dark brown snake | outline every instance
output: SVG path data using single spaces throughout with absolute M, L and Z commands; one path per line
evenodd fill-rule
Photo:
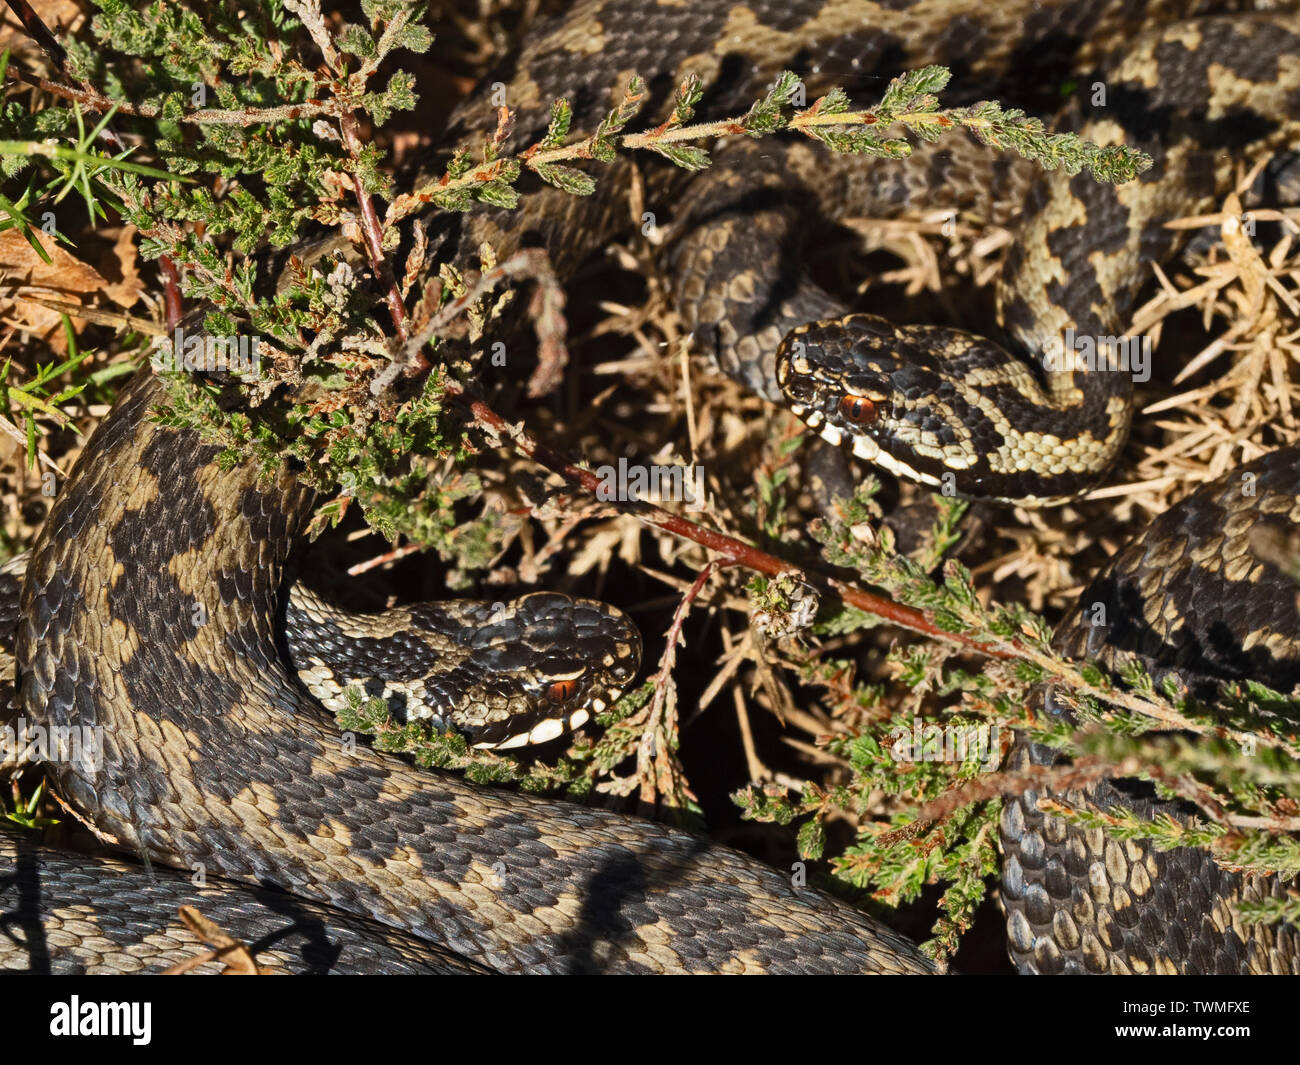
M 0 967 L 64 970 L 137 970 L 189 947 L 170 919 L 177 901 L 191 901 L 288 969 L 579 971 L 926 972 L 934 968 L 912 943 L 852 908 L 740 853 L 643 819 L 471 785 L 349 746 L 286 664 L 278 629 L 286 567 L 314 500 L 287 469 L 265 484 L 247 467 L 223 473 L 192 432 L 161 428 L 145 416 L 162 389 L 146 375 L 128 387 L 89 443 L 54 506 L 26 571 L 17 623 L 18 708 L 29 724 L 102 727 L 102 759 L 48 765 L 56 790 L 124 848 L 187 874 L 63 856 L 0 834 Z M 1300 108 L 1300 23 L 1286 14 L 1173 21 L 1221 5 L 1180 3 L 749 2 L 638 3 L 590 0 L 529 35 L 506 94 L 519 116 L 511 147 L 535 141 L 555 97 L 574 102 L 574 129 L 593 129 L 631 71 L 646 77 L 658 113 L 687 70 L 704 76 L 703 119 L 739 113 L 787 66 L 805 75 L 809 100 L 837 84 L 868 95 L 899 71 L 937 62 L 954 69 L 953 104 L 984 97 L 1050 114 L 1062 79 L 1106 83 L 1109 102 L 1086 129 L 1095 140 L 1129 142 L 1153 154 L 1154 169 L 1126 187 L 1052 174 L 951 137 L 893 165 L 773 140 L 728 142 L 702 176 L 649 166 L 646 193 L 671 231 L 664 257 L 680 311 L 724 370 L 773 400 L 781 396 L 821 434 L 896 472 L 970 496 L 1042 503 L 1074 496 L 1106 474 L 1123 443 L 1133 409 L 1127 373 L 1032 373 L 1023 360 L 980 338 L 856 317 L 801 272 L 801 246 L 816 225 L 921 206 L 972 212 L 992 222 L 1020 218 L 998 297 L 1011 348 L 1034 354 L 1060 334 L 1116 335 L 1149 265 L 1178 250 L 1163 221 L 1213 207 L 1240 159 L 1293 145 Z M 1278 881 L 1225 872 L 1200 850 L 1162 853 L 1042 814 L 1032 792 L 1007 802 L 1003 819 L 1004 901 L 1013 958 L 1024 971 L 1297 971 L 1295 932 L 1239 924 L 1230 900 L 1285 889 Z M 1251 552 L 1251 528 L 1300 521 L 1300 453 L 1291 448 L 1257 462 L 1255 494 L 1242 494 L 1238 472 L 1191 496 L 1126 549 L 1080 602 L 1107 602 L 1113 626 L 1100 636 L 1077 615 L 1059 628 L 1057 646 L 1072 656 L 1130 650 L 1196 684 L 1251 677 L 1288 691 L 1300 684 L 1300 625 L 1293 586 Z M 436 711 L 488 742 L 580 723 L 594 700 L 611 700 L 637 670 L 640 637 L 612 607 L 542 593 L 508 605 L 438 603 L 365 623 L 315 618 L 336 636 L 327 669 L 357 679 L 356 645 L 374 634 L 404 646 L 371 681 L 404 685 L 417 656 L 446 684 L 428 695 Z M 430 225 L 440 256 L 463 262 L 485 240 L 503 257 L 525 244 L 546 247 L 561 277 L 626 226 L 627 162 L 604 173 L 595 198 L 531 189 L 518 210 L 438 215 Z M 492 106 L 481 92 L 458 110 L 445 143 L 492 126 Z M 436 634 L 432 642 L 402 642 L 415 619 Z M 1104 807 L 1114 791 L 1068 796 Z

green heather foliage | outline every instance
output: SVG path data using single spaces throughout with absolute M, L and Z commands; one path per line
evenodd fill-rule
M 907 135 L 929 141 L 964 126 L 988 146 L 1015 151 L 1044 166 L 1124 182 L 1151 165 L 1139 152 L 1093 145 L 991 102 L 953 110 L 939 106 L 949 71 L 932 66 L 895 79 L 872 109 L 856 109 L 839 89 L 803 108 L 798 77 L 787 71 L 746 112 L 724 121 L 691 125 L 703 89 L 693 78 L 681 84 L 666 124 L 627 132 L 645 102 L 645 85 L 636 76 L 596 130 L 573 130 L 570 103 L 556 100 L 543 139 L 515 155 L 503 154 L 501 131 L 483 130 L 480 144 L 452 156 L 441 176 L 413 196 L 394 196 L 379 151 L 359 134 L 415 107 L 414 78 L 380 64 L 430 47 L 422 5 L 405 0 L 363 1 L 366 23 L 331 32 L 315 0 L 95 2 L 92 39 L 66 42 L 81 94 L 30 113 L 15 99 L 0 109 L 0 227 L 18 227 L 31 238 L 41 209 L 76 195 L 94 224 L 111 210 L 138 228 L 145 258 L 169 257 L 181 270 L 187 306 L 204 306 L 210 332 L 259 336 L 261 360 L 242 405 L 228 402 L 227 387 L 174 373 L 167 422 L 199 429 L 232 464 L 252 458 L 268 474 L 287 458 L 301 460 L 324 499 L 318 522 L 336 521 L 354 500 L 377 531 L 433 548 L 467 573 L 487 567 L 502 542 L 501 524 L 484 511 L 467 428 L 445 396 L 449 383 L 469 371 L 453 363 L 399 393 L 383 375 L 399 349 L 382 302 L 362 282 L 364 248 L 325 257 L 317 270 L 291 266 L 271 293 L 272 252 L 358 217 L 361 196 L 382 195 L 392 203 L 379 235 L 385 252 L 411 243 L 418 211 L 470 211 L 483 204 L 514 208 L 525 169 L 574 196 L 594 193 L 601 168 L 621 154 L 649 150 L 690 171 L 709 167 L 708 146 L 720 135 L 802 132 L 832 150 L 880 157 L 879 166 L 912 151 Z M 1133 668 L 1121 690 L 1096 666 L 1074 667 L 1051 654 L 1047 623 L 1021 607 L 983 607 L 965 568 L 946 559 L 965 505 L 948 499 L 923 548 L 901 556 L 880 526 L 870 477 L 837 521 L 819 523 L 813 533 L 827 563 L 851 569 L 898 602 L 929 611 L 939 629 L 1017 650 L 973 673 L 953 665 L 954 645 L 930 639 L 897 646 L 889 660 L 905 696 L 900 713 L 885 719 L 881 687 L 852 683 L 852 663 L 805 654 L 802 681 L 861 724 L 826 745 L 849 769 L 841 784 L 794 789 L 755 785 L 736 797 L 750 817 L 797 825 L 802 855 L 830 860 L 837 890 L 862 889 L 883 906 L 911 900 L 928 884 L 945 885 L 932 950 L 948 954 L 971 919 L 996 865 L 997 788 L 978 759 L 902 762 L 891 754 L 894 730 L 927 724 L 997 726 L 1004 749 L 1018 727 L 1074 756 L 1101 756 L 1157 775 L 1160 785 L 1190 781 L 1226 815 L 1217 821 L 1142 823 L 1121 809 L 1106 816 L 1108 828 L 1171 846 L 1196 842 L 1250 868 L 1300 870 L 1296 839 L 1267 831 L 1268 818 L 1295 815 L 1295 745 L 1271 714 L 1281 697 L 1253 688 L 1232 694 L 1232 732 Z M 638 757 L 657 685 L 649 680 L 601 717 L 598 737 L 580 737 L 554 766 L 470 751 L 462 738 L 397 724 L 358 692 L 339 723 L 425 765 L 464 770 L 471 778 L 582 796 L 596 788 L 630 795 L 639 781 L 613 772 Z M 26 427 L 29 447 L 85 384 L 103 401 L 104 378 L 76 379 L 83 354 L 74 343 L 69 360 L 16 384 L 0 373 L 7 412 Z M 391 262 L 415 333 L 465 286 L 446 263 Z M 785 471 L 761 476 L 755 528 L 778 551 L 807 536 L 793 527 Z M 858 609 L 827 601 L 805 640 L 815 642 L 880 623 Z M 794 613 L 800 603 L 796 581 L 756 580 L 751 591 L 769 619 Z M 1048 683 L 1076 710 L 1082 730 L 1027 711 L 1034 686 Z M 857 837 L 843 853 L 825 856 L 828 820 L 853 817 Z M 474 338 L 501 308 L 502 299 L 484 297 L 468 310 Z M 108 119 L 139 150 L 107 154 L 97 134 Z M 1256 907 L 1254 919 L 1296 919 L 1300 903 Z M 1195 740 L 1151 732 L 1172 713 Z M 30 818 L 35 807 L 16 796 L 11 819 Z M 1255 755 L 1242 755 L 1242 734 L 1260 738 Z M 689 813 L 693 806 L 684 785 L 670 796 Z M 124 343 L 148 355 L 149 338 L 130 336 Z M 675 727 L 661 742 L 675 767 Z M 1096 815 L 1062 812 L 1086 824 Z

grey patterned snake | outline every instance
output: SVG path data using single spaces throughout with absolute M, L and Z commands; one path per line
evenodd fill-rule
M 286 565 L 314 500 L 288 470 L 264 485 L 247 469 L 222 474 L 192 433 L 157 427 L 144 416 L 160 389 L 146 376 L 129 387 L 87 447 L 48 519 L 24 581 L 17 645 L 23 711 L 47 725 L 103 725 L 106 755 L 99 765 L 52 764 L 56 789 L 127 850 L 240 883 L 259 883 L 393 929 L 390 959 L 428 948 L 506 971 L 928 971 L 932 966 L 910 942 L 849 907 L 739 853 L 637 818 L 478 787 L 365 750 L 342 751 L 335 729 L 284 664 L 276 628 Z M 706 181 L 653 170 L 646 180 L 673 212 L 674 240 L 665 257 L 680 311 L 726 371 L 774 400 L 778 384 L 813 427 L 894 471 L 981 498 L 1051 501 L 1075 495 L 1108 471 L 1133 414 L 1127 379 L 1115 372 L 1051 378 L 1044 387 L 1002 349 L 952 331 L 900 330 L 877 319 L 851 318 L 847 333 L 807 323 L 842 318 L 845 308 L 792 266 L 808 220 L 926 203 L 1000 217 L 1019 206 L 1021 238 L 1000 284 L 1001 313 L 1013 341 L 1034 352 L 1069 326 L 1094 336 L 1117 333 L 1144 264 L 1176 250 L 1163 220 L 1213 205 L 1236 154 L 1282 149 L 1295 134 L 1297 37 L 1294 19 L 1242 17 L 1132 35 L 1194 5 L 896 5 L 846 3 L 640 5 L 592 0 L 525 42 L 509 95 L 524 117 L 513 137 L 525 144 L 555 96 L 574 100 L 576 129 L 593 125 L 621 71 L 639 70 L 661 101 L 687 66 L 706 74 L 705 114 L 734 114 L 783 66 L 805 66 L 810 96 L 848 71 L 876 76 L 934 61 L 953 66 L 969 92 L 1037 101 L 1034 72 L 1106 70 L 1114 104 L 1098 134 L 1135 141 L 1157 159 L 1152 173 L 1125 190 L 1065 176 L 1029 180 L 1026 169 L 954 141 L 895 168 L 767 142 L 726 145 Z M 1280 888 L 1221 872 L 1197 852 L 1156 855 L 1044 818 L 1027 794 L 1004 815 L 1006 901 L 1014 956 L 1026 969 L 1268 969 L 1297 965 L 1289 934 L 1247 933 L 1211 911 L 1227 894 Z M 1170 515 L 1182 538 L 1159 526 L 1098 587 L 1146 623 L 1108 638 L 1149 655 L 1167 638 L 1179 647 L 1168 667 L 1296 682 L 1300 626 L 1282 578 L 1243 562 L 1253 606 L 1242 611 L 1228 564 L 1211 605 L 1201 606 L 1199 552 L 1234 523 L 1293 521 L 1300 478 L 1295 451 L 1276 453 L 1257 468 L 1262 492 L 1244 501 L 1216 485 Z M 543 594 L 507 609 L 433 604 L 422 619 L 446 640 L 428 653 L 435 676 L 467 680 L 433 697 L 458 722 L 496 741 L 510 736 L 521 705 L 524 730 L 580 713 L 591 699 L 609 700 L 633 673 L 639 641 L 618 611 Z M 538 190 L 520 209 L 433 220 L 442 253 L 463 257 L 485 239 L 503 256 L 526 242 L 546 246 L 561 277 L 624 225 L 619 201 Z M 1278 634 L 1243 662 L 1183 630 L 1191 618 L 1238 635 Z M 1130 601 L 1159 568 L 1182 599 L 1174 617 L 1147 616 Z M 11 882 L 56 891 L 64 866 L 31 856 Z M 490 127 L 490 106 L 479 96 L 458 111 L 450 137 Z M 604 174 L 602 188 L 624 188 L 625 163 Z M 1179 887 L 1218 878 L 1203 901 Z M 335 620 L 345 658 L 359 637 Z M 1077 646 L 1079 624 L 1065 624 L 1057 641 Z M 403 614 L 383 636 L 407 630 Z

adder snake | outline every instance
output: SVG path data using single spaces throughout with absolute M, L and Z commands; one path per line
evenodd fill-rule
M 810 99 L 852 76 L 869 84 L 934 61 L 953 68 L 957 92 L 1049 112 L 1061 81 L 1105 82 L 1109 101 L 1087 132 L 1147 149 L 1156 166 L 1139 181 L 1115 189 L 1083 176 L 1037 176 L 1031 166 L 948 137 L 899 164 L 832 155 L 804 143 L 728 142 L 701 176 L 649 166 L 646 186 L 673 231 L 663 258 L 680 312 L 723 369 L 771 400 L 785 400 L 827 439 L 900 474 L 976 497 L 1044 503 L 1074 496 L 1106 474 L 1121 449 L 1133 411 L 1129 377 L 1117 372 L 1035 374 L 1024 361 L 977 337 L 856 317 L 801 271 L 801 246 L 812 225 L 925 205 L 1016 222 L 1018 236 L 998 290 L 1010 344 L 1032 354 L 1061 334 L 1117 335 L 1149 263 L 1177 250 L 1165 220 L 1213 207 L 1239 158 L 1293 145 L 1300 111 L 1300 23 L 1282 14 L 1171 21 L 1212 5 L 1169 3 L 868 3 L 831 0 L 665 3 L 588 0 L 530 35 L 515 62 L 506 97 L 520 116 L 510 146 L 535 141 L 555 97 L 571 99 L 575 129 L 592 129 L 629 72 L 643 75 L 659 111 L 687 70 L 703 75 L 702 119 L 738 113 L 785 67 L 804 74 Z M 915 945 L 854 909 L 744 855 L 649 821 L 426 774 L 367 748 L 344 751 L 335 729 L 289 668 L 278 629 L 286 565 L 314 501 L 287 469 L 267 485 L 246 468 L 222 472 L 192 432 L 159 427 L 145 416 L 161 389 L 143 376 L 123 392 L 56 501 L 23 580 L 17 649 L 22 713 L 48 726 L 103 725 L 105 754 L 97 765 L 51 764 L 56 790 L 126 848 L 177 868 L 274 888 L 311 923 L 344 911 L 331 963 L 361 968 L 429 964 L 517 971 L 933 971 Z M 1025 970 L 1287 970 L 1300 966 L 1292 932 L 1241 927 L 1229 897 L 1284 890 L 1277 882 L 1223 872 L 1199 851 L 1156 852 L 1042 815 L 1029 794 L 1006 805 L 1004 888 L 1013 957 Z M 1250 553 L 1251 526 L 1300 520 L 1300 463 L 1294 449 L 1263 459 L 1253 497 L 1225 482 L 1197 494 L 1129 549 L 1088 595 L 1116 603 L 1133 627 L 1107 637 L 1168 667 L 1294 686 L 1300 679 L 1300 618 L 1284 578 Z M 364 623 L 325 618 L 344 662 L 370 634 L 397 639 L 405 654 L 365 654 L 380 690 L 432 670 L 435 707 L 490 742 L 581 724 L 594 700 L 609 701 L 636 673 L 640 637 L 615 609 L 542 593 L 508 606 L 442 603 Z M 22 897 L 0 930 L 0 963 L 126 969 L 159 955 L 159 899 L 186 895 L 187 881 L 141 881 L 129 865 L 76 863 L 29 847 L 0 878 Z M 613 164 L 590 200 L 539 187 L 513 212 L 488 209 L 432 220 L 438 254 L 465 262 L 485 240 L 503 257 L 523 245 L 545 246 L 561 278 L 625 226 L 629 163 Z M 445 143 L 492 126 L 492 105 L 479 93 L 457 111 Z M 233 926 L 255 939 L 269 928 L 243 916 L 253 900 L 234 885 L 222 891 Z M 1057 633 L 1070 653 L 1095 653 L 1078 618 Z M 125 891 L 87 899 L 85 869 Z M 404 638 L 418 613 L 438 639 L 419 643 Z M 113 902 L 136 905 L 136 918 L 109 918 Z M 320 680 L 343 665 L 308 662 Z

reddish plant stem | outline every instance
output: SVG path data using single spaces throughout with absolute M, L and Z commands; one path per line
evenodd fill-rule
M 101 113 L 115 107 L 118 114 L 148 119 L 159 118 L 162 112 L 160 107 L 132 103 L 107 97 L 93 88 L 77 89 L 45 78 L 16 66 L 12 61 L 5 72 L 10 84 L 27 84 L 59 98 L 80 104 L 88 110 Z M 327 117 L 337 113 L 337 108 L 315 101 L 274 107 L 228 110 L 217 108 L 202 108 L 186 112 L 180 118 L 184 122 L 234 126 L 246 126 L 315 117 Z
M 370 264 L 383 285 L 387 306 L 398 338 L 404 343 L 408 340 L 407 317 L 399 286 L 384 251 L 382 229 L 373 201 L 357 174 L 352 177 L 361 219 L 361 228 Z M 345 146 L 354 158 L 359 158 L 363 150 L 356 116 L 348 113 L 339 120 Z M 427 360 L 421 352 L 419 356 L 423 368 L 429 367 Z
M 1045 766 L 1028 766 L 1022 769 L 983 774 L 973 780 L 957 784 L 915 811 L 916 819 L 899 828 L 882 832 L 874 838 L 882 845 L 891 846 L 906 839 L 920 836 L 964 806 L 1006 795 L 1019 795 L 1030 789 L 1052 789 L 1059 792 L 1071 788 L 1081 788 L 1100 779 L 1136 774 L 1141 768 L 1140 762 L 1131 759 L 1119 765 L 1108 764 L 1094 757 L 1078 758 L 1069 765 Z
M 656 703 L 663 701 L 664 687 L 670 680 L 678 643 L 681 638 L 685 620 L 693 603 L 701 593 L 711 576 L 720 569 L 733 564 L 729 561 L 711 560 L 704 565 L 694 581 L 678 603 L 669 629 L 666 635 L 666 646 L 660 661 L 660 667 L 655 677 L 656 689 L 654 699 Z
M 359 576 L 371 570 L 388 563 L 397 561 L 401 559 L 420 552 L 422 548 L 416 544 L 408 544 L 380 554 L 372 558 L 349 567 L 346 572 L 348 576 Z
M 164 278 L 164 304 L 167 330 L 169 334 L 173 334 L 179 325 L 183 314 L 183 304 L 179 288 L 180 276 L 175 264 L 170 257 L 162 256 L 159 261 L 160 269 Z
M 971 650 L 993 657 L 1008 659 L 1016 657 L 1013 649 L 1000 645 L 983 643 L 966 636 L 940 629 L 922 612 L 837 580 L 810 574 L 784 560 L 727 535 L 697 524 L 646 502 L 630 501 L 619 506 L 646 524 L 700 544 L 731 562 L 770 576 L 794 572 L 807 583 L 827 588 L 847 604 L 921 634 L 958 643 Z M 520 427 L 510 425 L 482 401 L 469 397 L 458 385 L 448 384 L 447 395 L 470 412 L 477 423 L 508 439 L 519 452 L 594 495 L 601 481 L 594 472 L 575 466 L 533 438 Z
M 28 34 L 46 53 L 64 75 L 69 76 L 67 53 L 26 0 L 7 0 L 8 5 L 23 25 Z

